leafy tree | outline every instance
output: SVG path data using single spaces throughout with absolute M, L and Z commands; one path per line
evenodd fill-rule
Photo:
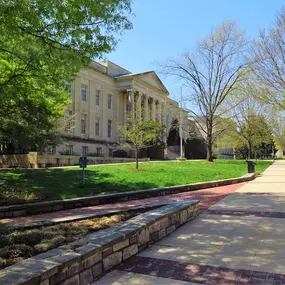
M 268 156 L 272 153 L 272 149 L 274 148 L 274 142 L 271 128 L 270 127 L 263 116 L 261 115 L 250 114 L 247 119 L 242 125 L 238 132 L 239 136 L 240 134 L 240 139 L 239 144 L 237 148 L 242 149 L 247 151 L 247 158 L 251 159 L 253 156 L 257 158 Z
M 117 41 L 117 35 L 126 29 L 131 29 L 131 24 L 127 18 L 130 11 L 131 0 L 80 0 L 50 1 L 38 0 L 0 1 L 0 133 L 4 142 L 11 143 L 15 140 L 15 144 L 20 143 L 20 138 L 12 135 L 22 136 L 21 144 L 27 145 L 35 141 L 37 145 L 40 141 L 37 137 L 52 137 L 55 130 L 55 123 L 63 114 L 65 105 L 69 103 L 66 82 L 72 81 L 80 69 L 86 67 L 93 58 L 97 58 L 115 48 Z M 12 132 L 12 126 L 20 132 Z
M 136 164 L 136 169 L 138 169 L 138 152 L 143 149 L 155 146 L 160 141 L 159 136 L 163 130 L 163 126 L 157 121 L 150 120 L 146 120 L 134 121 L 128 120 L 127 123 L 118 127 L 118 130 L 121 136 L 122 141 L 121 145 L 125 147 L 129 147 L 130 149 L 134 150 L 135 154 Z

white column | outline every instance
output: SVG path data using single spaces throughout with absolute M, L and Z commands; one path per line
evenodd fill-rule
M 156 118 L 156 101 L 153 97 L 152 104 L 152 118 L 155 122 Z
M 162 112 L 161 114 L 162 107 L 161 109 L 161 104 L 158 100 L 157 102 L 157 117 L 158 121 L 162 124 L 162 120 L 161 116 Z
M 138 92 L 137 95 L 137 99 L 136 106 L 137 108 L 136 113 L 138 121 L 141 121 L 142 115 L 141 108 L 142 110 L 141 106 L 142 100 L 142 96 L 141 92 Z
M 144 101 L 144 116 L 145 120 L 148 120 L 149 118 L 149 109 L 148 102 L 149 98 L 147 94 L 145 94 Z

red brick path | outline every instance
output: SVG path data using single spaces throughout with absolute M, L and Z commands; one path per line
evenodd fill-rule
M 152 258 L 148 257 L 135 256 L 121 265 L 118 269 L 124 271 L 148 275 L 183 281 L 199 283 L 203 284 L 216 285 L 285 285 L 285 274 L 275 274 L 266 272 L 238 269 L 237 270 L 223 267 L 217 267 L 206 265 L 202 265 L 190 263 L 184 263 L 176 261 Z
M 200 200 L 200 212 L 204 211 L 217 202 L 241 187 L 247 183 L 239 183 L 220 187 L 210 188 L 202 190 L 193 191 L 170 195 L 150 198 L 138 200 L 134 200 L 123 202 L 111 204 L 102 205 L 79 208 L 43 214 L 24 217 L 0 219 L 0 223 L 9 224 L 27 224 L 32 222 L 47 221 L 56 218 L 63 218 L 81 215 L 92 214 L 98 212 L 107 210 L 111 210 L 147 204 L 159 202 L 168 201 L 179 199 L 196 199 Z

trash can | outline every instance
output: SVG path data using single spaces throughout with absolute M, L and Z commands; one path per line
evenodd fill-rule
M 255 163 L 252 161 L 246 161 L 248 165 L 248 173 L 254 173 L 255 171 Z

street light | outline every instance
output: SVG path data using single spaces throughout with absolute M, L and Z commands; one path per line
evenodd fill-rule
M 180 118 L 179 127 L 180 143 L 180 158 L 178 159 L 185 159 L 183 149 L 183 139 L 182 135 L 183 137 L 182 128 L 182 107 L 183 109 L 182 102 L 182 87 L 181 85 L 180 100 Z

